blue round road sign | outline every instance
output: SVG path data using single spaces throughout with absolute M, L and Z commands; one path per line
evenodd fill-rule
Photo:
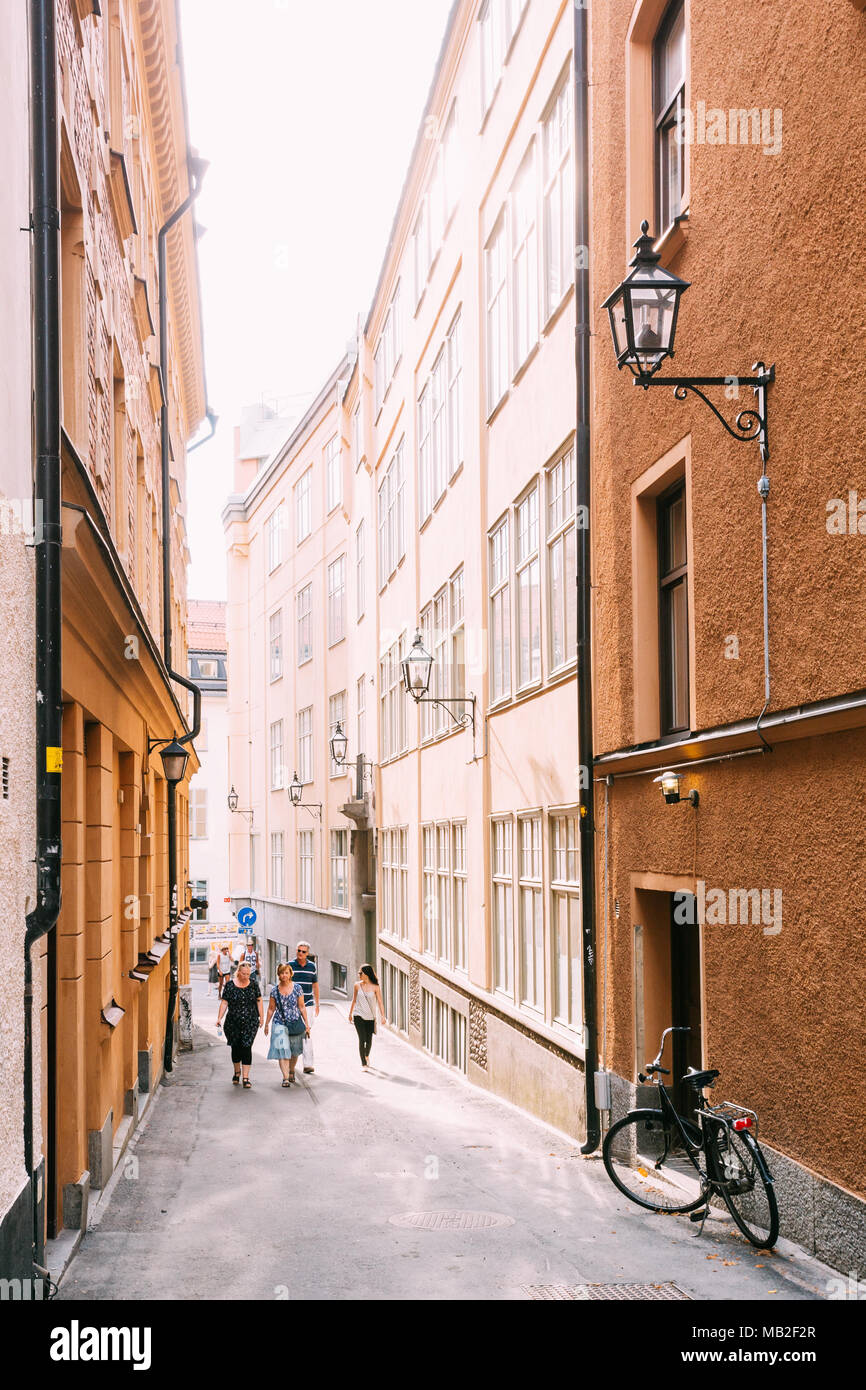
M 254 909 L 247 907 L 240 909 L 237 915 L 238 924 L 242 927 L 250 927 L 257 921 L 257 914 Z

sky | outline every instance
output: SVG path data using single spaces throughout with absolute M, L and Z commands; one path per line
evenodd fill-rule
M 194 214 L 207 233 L 198 241 L 209 404 L 220 418 L 215 439 L 190 455 L 188 466 L 189 597 L 225 598 L 225 546 L 220 514 L 232 487 L 233 432 L 243 406 L 263 399 L 286 414 L 301 414 L 340 359 L 370 305 L 444 31 L 451 0 L 241 0 L 180 0 L 191 144 L 210 164 Z

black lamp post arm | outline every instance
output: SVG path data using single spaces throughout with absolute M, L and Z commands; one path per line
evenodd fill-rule
M 428 696 L 416 697 L 416 703 L 428 703 L 445 708 L 457 726 L 464 729 L 471 727 L 474 735 L 476 725 L 475 720 L 476 698 L 472 693 L 462 697 L 434 697 Z M 471 704 L 471 712 L 464 709 L 458 713 L 449 706 Z
M 685 400 L 690 393 L 700 398 L 710 409 L 731 437 L 741 442 L 758 442 L 763 463 L 769 459 L 767 396 L 767 388 L 775 379 L 775 366 L 765 368 L 763 363 L 757 363 L 753 369 L 759 373 L 755 376 L 739 377 L 734 374 L 726 377 L 654 377 L 648 380 L 636 377 L 635 384 L 647 389 L 666 386 L 673 389 L 676 400 Z M 739 411 L 733 426 L 728 421 L 705 393 L 705 388 L 728 389 L 733 385 L 752 388 L 757 399 L 756 408 Z

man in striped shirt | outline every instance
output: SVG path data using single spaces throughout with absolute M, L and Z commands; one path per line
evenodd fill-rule
M 316 1018 L 319 1013 L 319 987 L 316 963 L 310 956 L 310 943 L 301 940 L 296 947 L 296 958 L 289 963 L 293 972 L 293 983 L 299 983 L 303 986 L 305 1004 L 309 1021 L 313 1021 L 312 1009 Z M 314 1059 L 311 1035 L 304 1038 L 303 1053 L 303 1071 L 311 1074 L 314 1070 Z

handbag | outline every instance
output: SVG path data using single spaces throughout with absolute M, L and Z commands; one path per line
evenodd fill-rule
M 289 1020 L 285 1012 L 285 1001 L 277 986 L 273 996 L 275 1001 L 276 1010 L 280 1017 L 280 1021 L 290 1036 L 298 1036 L 306 1033 L 307 1029 L 306 1025 L 300 1015 L 295 1022 Z

